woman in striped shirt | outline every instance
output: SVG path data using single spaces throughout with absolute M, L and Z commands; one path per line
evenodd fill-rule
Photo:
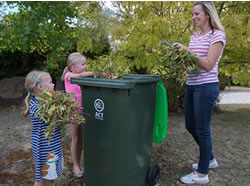
M 198 163 L 192 165 L 192 167 L 195 171 L 181 178 L 181 182 L 188 184 L 200 184 L 209 182 L 208 175 L 208 168 L 214 168 L 218 167 L 218 164 L 212 153 L 212 142 L 210 128 L 210 124 L 213 111 L 213 107 L 219 93 L 218 66 L 226 41 L 224 30 L 214 5 L 212 2 L 201 1 L 203 2 L 198 2 L 193 5 L 192 13 L 193 29 L 199 28 L 199 32 L 194 32 L 190 39 L 189 48 L 179 43 L 175 43 L 174 45 L 198 55 L 199 56 L 199 60 L 198 64 L 200 69 L 200 74 L 198 75 L 193 71 L 188 72 L 188 76 L 184 102 L 185 121 L 187 130 L 190 132 L 196 142 L 199 146 L 200 155 L 200 159 Z
M 54 135 L 52 139 L 49 144 L 47 138 L 45 138 L 45 130 L 47 127 L 44 120 L 36 117 L 36 112 L 38 111 L 38 107 L 39 103 L 37 98 L 33 94 L 42 94 L 43 90 L 47 89 L 50 91 L 54 91 L 54 85 L 51 78 L 50 74 L 46 72 L 40 71 L 32 71 L 26 76 L 25 85 L 25 89 L 29 92 L 25 99 L 26 110 L 24 114 L 25 116 L 29 115 L 32 122 L 31 141 L 32 146 L 33 158 L 35 166 L 35 181 L 34 186 L 49 186 L 49 180 L 55 180 L 62 172 L 64 165 L 62 149 L 61 130 L 60 128 L 56 128 L 53 132 Z

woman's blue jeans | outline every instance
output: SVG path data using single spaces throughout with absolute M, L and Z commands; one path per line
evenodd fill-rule
M 209 161 L 213 159 L 214 157 L 212 153 L 212 141 L 210 129 L 210 125 L 213 112 L 214 104 L 218 96 L 219 92 L 219 83 L 207 83 L 209 84 L 195 85 L 187 85 L 185 95 L 184 102 L 184 106 L 185 118 L 186 128 L 192 135 L 194 139 L 199 146 L 200 155 L 200 159 L 198 165 L 198 172 L 204 174 L 208 174 Z

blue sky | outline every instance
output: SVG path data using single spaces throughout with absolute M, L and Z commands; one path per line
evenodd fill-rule
M 2 20 L 4 15 L 6 15 L 10 12 L 17 12 L 18 11 L 17 7 L 13 8 L 12 8 L 9 6 L 4 2 L 2 3 L 4 3 L 0 8 L 0 20 Z

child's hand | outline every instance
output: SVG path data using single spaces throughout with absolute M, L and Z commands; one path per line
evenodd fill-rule
M 106 74 L 104 73 L 100 73 L 99 76 L 101 78 L 106 78 Z

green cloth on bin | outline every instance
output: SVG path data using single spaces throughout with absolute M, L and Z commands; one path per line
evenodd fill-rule
M 156 100 L 155 113 L 154 125 L 153 136 L 153 142 L 162 142 L 165 138 L 167 134 L 167 129 L 168 115 L 168 111 L 167 94 L 166 89 L 164 86 L 162 81 L 159 81 L 158 83 Z

